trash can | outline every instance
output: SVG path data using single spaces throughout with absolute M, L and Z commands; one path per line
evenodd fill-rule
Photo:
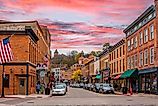
M 50 94 L 50 90 L 51 89 L 47 88 L 45 90 L 45 95 L 49 95 Z
M 127 94 L 127 87 L 123 87 L 122 92 L 123 94 Z

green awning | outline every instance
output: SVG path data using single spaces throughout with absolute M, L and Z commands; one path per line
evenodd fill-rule
M 97 79 L 101 79 L 101 75 L 97 75 L 96 78 Z
M 126 78 L 137 77 L 138 75 L 138 70 L 136 69 L 130 69 L 126 71 L 121 75 L 120 79 L 121 78 Z

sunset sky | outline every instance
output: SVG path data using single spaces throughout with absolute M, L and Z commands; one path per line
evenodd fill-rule
M 109 42 L 113 45 L 125 36 L 122 31 L 128 25 L 133 21 L 146 9 L 151 5 L 154 4 L 153 0 L 0 0 L 0 19 L 3 20 L 19 21 L 26 20 L 38 20 L 41 25 L 47 25 L 50 30 L 51 35 L 51 49 L 54 53 L 54 49 L 58 49 L 62 53 L 66 54 L 72 50 L 76 50 L 80 51 L 83 50 L 87 52 L 94 50 L 101 50 L 104 43 Z

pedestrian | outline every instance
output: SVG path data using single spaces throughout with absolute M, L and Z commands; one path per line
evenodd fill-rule
M 41 88 L 40 81 L 38 81 L 36 85 L 36 91 L 38 95 L 39 93 Z
M 45 84 L 43 82 L 41 85 L 41 90 L 40 88 L 41 94 L 44 94 L 45 86 Z

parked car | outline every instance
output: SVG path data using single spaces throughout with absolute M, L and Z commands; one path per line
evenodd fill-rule
M 60 84 L 58 84 L 54 86 L 52 90 L 52 95 L 65 95 L 66 93 L 66 87 L 65 89 L 64 85 Z
M 79 84 L 80 88 L 83 88 L 84 84 L 82 83 Z
M 110 84 L 103 84 L 100 88 L 99 92 L 102 93 L 113 93 L 114 95 L 114 89 L 112 85 Z
M 84 84 L 83 89 L 87 89 L 88 84 Z
M 99 93 L 100 88 L 102 84 L 100 83 L 95 83 L 94 86 L 93 91 L 97 93 Z
M 66 88 L 66 93 L 68 90 L 68 88 L 66 84 L 64 83 L 58 83 L 62 85 Z
M 92 85 L 91 83 L 89 90 L 92 91 L 93 91 L 94 87 L 93 83 Z
M 88 83 L 87 86 L 87 90 L 90 90 L 90 88 L 92 84 L 90 83 Z

